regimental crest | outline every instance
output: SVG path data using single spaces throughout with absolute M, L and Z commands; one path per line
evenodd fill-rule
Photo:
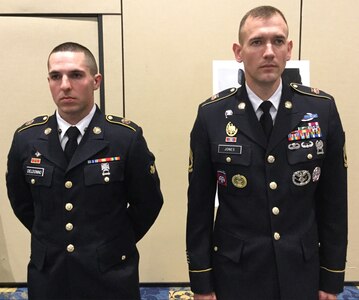
M 236 135 L 238 131 L 238 130 L 235 125 L 231 122 L 229 122 L 226 126 L 226 134 L 230 137 L 232 137 Z

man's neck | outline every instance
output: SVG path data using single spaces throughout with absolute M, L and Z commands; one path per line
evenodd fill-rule
M 264 83 L 258 84 L 252 81 L 247 81 L 246 83 L 251 90 L 261 99 L 264 101 L 268 100 L 274 93 L 278 88 L 279 84 L 280 86 L 281 79 L 278 79 L 276 82 L 272 83 Z

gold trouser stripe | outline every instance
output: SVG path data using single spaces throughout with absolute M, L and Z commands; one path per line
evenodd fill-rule
M 189 272 L 194 273 L 198 273 L 207 272 L 212 270 L 212 268 L 207 268 L 209 269 L 199 270 L 189 270 Z
M 334 270 L 326 268 L 326 267 L 321 266 L 319 267 L 327 271 L 335 273 L 344 273 L 345 272 L 345 268 L 344 270 Z

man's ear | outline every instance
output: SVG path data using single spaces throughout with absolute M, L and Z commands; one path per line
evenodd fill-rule
M 94 90 L 97 90 L 100 86 L 102 80 L 102 76 L 99 72 L 98 74 L 94 75 Z
M 232 47 L 232 48 L 236 61 L 240 63 L 243 61 L 241 55 L 242 46 L 240 44 L 234 43 Z

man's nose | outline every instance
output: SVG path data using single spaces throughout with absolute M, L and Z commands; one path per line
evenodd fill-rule
M 63 76 L 62 79 L 61 83 L 61 87 L 63 90 L 67 90 L 71 88 L 71 85 L 68 77 L 67 76 Z
M 264 54 L 264 57 L 269 57 L 274 56 L 273 46 L 272 43 L 267 43 L 266 46 Z

